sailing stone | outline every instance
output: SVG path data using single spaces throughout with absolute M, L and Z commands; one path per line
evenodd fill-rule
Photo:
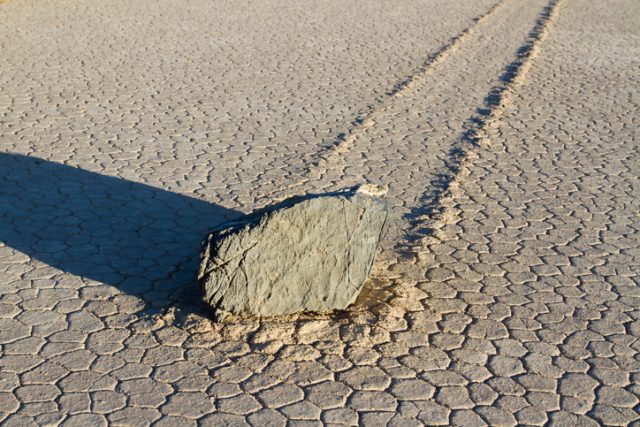
M 384 196 L 386 191 L 369 183 L 357 188 L 328 194 L 296 197 L 246 216 L 241 220 L 225 224 L 210 233 L 204 242 L 198 279 L 204 300 L 213 310 L 216 320 L 223 320 L 230 315 L 268 317 L 303 312 L 322 312 L 344 309 L 354 302 L 369 274 L 379 245 L 387 226 L 390 210 Z

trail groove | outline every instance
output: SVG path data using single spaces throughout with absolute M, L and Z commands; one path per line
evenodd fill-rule
M 504 5 L 513 0 L 500 0 L 491 6 L 485 13 L 473 18 L 473 23 L 454 36 L 436 51 L 430 54 L 425 62 L 412 74 L 394 85 L 385 98 L 376 105 L 370 107 L 370 111 L 351 121 L 352 127 L 341 133 L 329 144 L 321 145 L 319 150 L 311 154 L 297 173 L 302 176 L 295 181 L 269 193 L 261 195 L 260 199 L 269 200 L 275 197 L 280 199 L 291 193 L 296 193 L 300 187 L 311 180 L 318 178 L 335 156 L 341 155 L 348 151 L 355 140 L 376 124 L 376 119 L 390 109 L 396 100 L 404 96 L 418 84 L 422 84 L 433 68 L 444 61 L 472 34 L 487 20 L 498 12 Z
M 327 153 L 319 152 L 314 154 L 315 161 L 312 167 L 320 167 L 320 162 L 329 162 L 331 156 L 342 154 L 347 151 L 352 143 L 363 133 L 368 129 L 375 125 L 377 117 L 390 109 L 395 100 L 403 96 L 413 88 L 417 84 L 425 79 L 432 68 L 441 62 L 446 60 L 449 55 L 484 21 L 494 14 L 505 2 L 511 0 L 501 0 L 483 14 L 473 19 L 474 23 L 453 37 L 448 42 L 435 52 L 431 54 L 425 62 L 415 73 L 396 84 L 388 94 L 388 98 L 381 102 L 381 104 L 363 117 L 357 118 L 353 123 L 358 124 L 346 132 L 341 134 L 330 144 Z
M 445 168 L 430 185 L 431 190 L 423 194 L 420 205 L 414 208 L 407 218 L 413 227 L 407 232 L 406 241 L 398 242 L 398 247 L 410 247 L 413 239 L 420 235 L 428 234 L 431 227 L 429 223 L 441 220 L 443 214 L 441 200 L 449 196 L 451 187 L 457 180 L 462 166 L 469 156 L 471 151 L 480 144 L 488 143 L 487 132 L 488 128 L 494 125 L 508 105 L 515 90 L 525 82 L 528 71 L 540 50 L 540 45 L 548 33 L 548 28 L 556 18 L 561 0 L 549 0 L 548 4 L 539 15 L 533 28 L 529 33 L 527 39 L 516 51 L 517 58 L 504 69 L 499 79 L 500 83 L 492 88 L 485 98 L 483 106 L 465 122 L 463 132 L 451 147 Z

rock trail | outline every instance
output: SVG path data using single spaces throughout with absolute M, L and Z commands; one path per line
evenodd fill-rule
M 530 31 L 536 32 L 539 21 L 544 21 L 547 2 L 530 2 L 523 6 L 522 2 L 508 1 L 501 4 L 476 25 L 470 33 L 462 39 L 443 61 L 435 63 L 399 97 L 393 98 L 374 114 L 378 120 L 358 129 L 349 142 L 349 150 L 332 150 L 329 155 L 292 187 L 270 194 L 269 197 L 283 198 L 292 193 L 328 191 L 347 185 L 355 185 L 365 180 L 388 186 L 395 206 L 396 232 L 388 235 L 387 246 L 401 237 L 406 225 L 402 217 L 420 208 L 422 192 L 431 187 L 447 174 L 451 155 L 457 153 L 460 136 L 471 120 L 477 119 L 477 110 L 485 108 L 486 97 L 492 97 L 492 90 L 503 86 L 504 72 L 516 62 L 521 49 L 529 43 Z

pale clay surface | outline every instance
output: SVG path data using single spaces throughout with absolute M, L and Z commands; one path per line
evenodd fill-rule
M 0 257 L 0 419 L 3 425 L 285 425 L 355 424 L 374 425 L 632 425 L 639 421 L 640 345 L 638 129 L 640 113 L 640 3 L 634 0 L 520 0 L 379 2 L 375 0 L 341 1 L 59 1 L 12 0 L 0 3 Z M 387 188 L 394 218 L 368 288 L 351 311 L 330 316 L 213 325 L 199 303 L 195 278 L 200 239 L 216 224 L 291 195 L 335 189 L 368 181 Z

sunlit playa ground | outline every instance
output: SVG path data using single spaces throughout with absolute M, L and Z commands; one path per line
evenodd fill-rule
M 232 425 L 492 425 L 634 425 L 640 421 L 640 193 L 638 153 L 640 117 L 640 3 L 636 0 L 263 0 L 10 0 L 0 2 L 0 421 L 5 426 L 49 425 L 215 426 Z M 369 279 L 356 303 L 344 312 L 215 322 L 201 300 L 196 280 L 201 240 L 215 226 L 291 196 L 339 190 L 367 182 L 387 188 L 392 218 Z

